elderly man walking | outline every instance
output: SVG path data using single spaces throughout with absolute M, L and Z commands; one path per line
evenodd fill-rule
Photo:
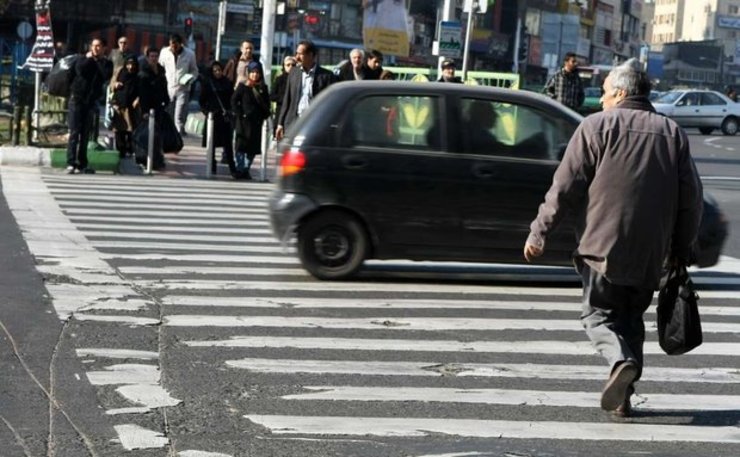
M 181 134 L 186 134 L 184 129 L 187 117 L 187 109 L 190 97 L 191 85 L 198 79 L 198 69 L 194 52 L 184 46 L 182 37 L 177 34 L 171 34 L 169 41 L 169 46 L 162 49 L 159 58 L 159 62 L 164 68 L 168 86 L 168 94 L 171 100 L 170 111 L 173 116 L 176 127 Z
M 673 121 L 656 113 L 648 99 L 650 84 L 637 59 L 631 59 L 610 72 L 603 85 L 604 94 L 601 100 L 604 111 L 587 117 L 574 133 L 537 215 L 524 248 L 524 259 L 531 261 L 543 253 L 547 237 L 569 210 L 576 215 L 578 242 L 574 261 L 583 281 L 582 325 L 595 348 L 608 361 L 611 371 L 601 397 L 601 408 L 621 417 L 631 414 L 630 396 L 634 393 L 634 383 L 641 377 L 645 334 L 643 316 L 659 283 L 665 262 L 687 264 L 697 233 L 702 211 L 702 186 L 689 150 L 689 141 L 684 131 Z

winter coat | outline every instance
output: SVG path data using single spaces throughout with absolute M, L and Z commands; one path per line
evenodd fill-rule
M 103 57 L 96 59 L 92 57 L 84 57 L 76 60 L 75 67 L 75 75 L 72 81 L 70 89 L 70 97 L 90 107 L 103 97 L 105 83 L 111 79 L 113 68 L 111 62 Z
M 138 74 L 129 72 L 122 66 L 116 73 L 112 79 L 111 86 L 113 90 L 113 94 L 111 104 L 114 108 L 112 124 L 112 128 L 117 131 L 133 131 L 136 127 L 140 119 L 140 114 L 138 100 L 139 95 L 138 78 Z M 123 84 L 121 87 L 115 87 L 116 82 Z
M 233 134 L 233 128 L 231 122 L 231 98 L 233 94 L 233 86 L 230 80 L 225 77 L 218 78 L 208 77 L 201 84 L 201 92 L 199 101 L 202 112 L 214 114 L 214 147 L 225 147 L 231 143 Z M 207 130 L 203 136 L 202 146 L 206 148 L 207 142 Z
M 149 65 L 144 66 L 137 77 L 138 81 L 138 89 L 140 101 L 139 105 L 141 110 L 142 114 L 147 114 L 153 107 L 157 112 L 162 110 L 171 102 L 167 90 L 167 82 L 164 68 L 158 64 L 158 73 L 154 73 Z
M 269 98 L 267 86 L 263 83 L 251 87 L 245 84 L 239 84 L 231 99 L 232 110 L 235 118 L 235 124 L 236 137 L 235 151 L 250 154 L 261 154 L 262 125 L 264 121 L 270 114 Z

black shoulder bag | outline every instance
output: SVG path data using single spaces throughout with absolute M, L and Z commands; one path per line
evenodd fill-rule
M 686 353 L 702 344 L 702 331 L 698 308 L 698 295 L 689 276 L 685 265 L 670 267 L 666 281 L 659 291 L 657 311 L 657 319 L 659 343 L 664 352 L 669 355 L 678 355 Z

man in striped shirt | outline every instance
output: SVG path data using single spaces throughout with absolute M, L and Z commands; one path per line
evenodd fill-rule
M 553 75 L 544 88 L 544 93 L 554 99 L 573 110 L 577 110 L 583 103 L 585 96 L 583 86 L 577 71 L 578 64 L 575 53 L 569 52 L 565 54 L 563 68 Z

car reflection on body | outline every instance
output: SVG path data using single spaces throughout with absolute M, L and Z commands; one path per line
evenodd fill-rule
M 356 273 L 365 259 L 391 259 L 523 263 L 522 247 L 568 141 L 583 117 L 542 95 L 522 91 L 449 84 L 426 84 L 376 81 L 335 84 L 318 96 L 281 143 L 280 178 L 270 200 L 270 216 L 274 234 L 283 241 L 295 235 L 298 255 L 305 269 L 320 279 L 344 279 Z M 716 263 L 726 234 L 726 221 L 716 204 L 707 201 L 698 264 L 705 266 Z M 575 248 L 574 219 L 566 218 L 557 230 L 548 237 L 548 248 L 540 262 L 549 265 L 571 265 L 571 255 Z
M 703 90 L 672 90 L 664 93 L 652 102 L 657 111 L 669 117 L 685 128 L 698 128 L 701 133 L 707 135 L 718 129 L 725 135 L 737 135 L 740 119 L 740 105 L 717 91 Z

